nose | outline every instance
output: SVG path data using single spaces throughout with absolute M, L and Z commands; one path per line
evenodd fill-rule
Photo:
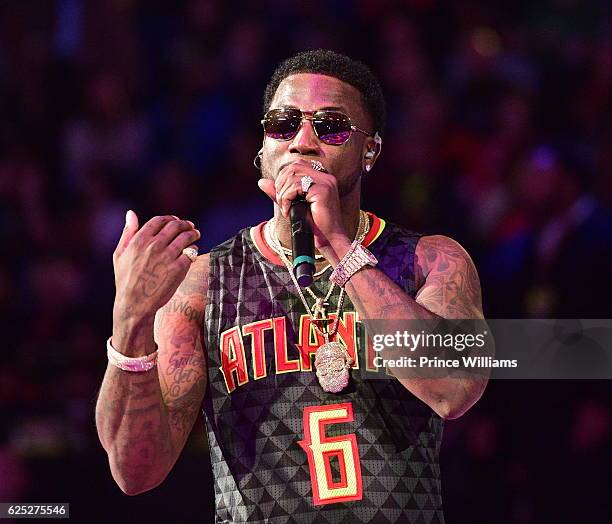
M 320 144 L 310 120 L 303 119 L 302 124 L 297 134 L 291 142 L 289 149 L 290 152 L 304 155 L 317 155 L 320 151 Z

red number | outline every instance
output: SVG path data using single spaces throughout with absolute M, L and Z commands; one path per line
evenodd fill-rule
M 350 422 L 354 420 L 351 402 L 331 405 L 311 406 L 305 408 L 303 420 L 305 437 L 299 444 L 307 454 L 313 490 L 313 504 L 318 505 L 350 501 L 362 499 L 362 478 L 356 438 L 354 433 L 333 437 L 326 437 L 325 430 L 327 425 L 335 423 Z M 331 467 L 331 457 L 336 457 L 339 465 L 340 479 L 334 482 Z

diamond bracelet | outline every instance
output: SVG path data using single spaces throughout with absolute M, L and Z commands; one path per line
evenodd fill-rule
M 355 240 L 345 255 L 335 268 L 330 276 L 330 281 L 343 288 L 347 281 L 359 270 L 366 266 L 375 266 L 378 262 L 377 258 L 359 242 Z

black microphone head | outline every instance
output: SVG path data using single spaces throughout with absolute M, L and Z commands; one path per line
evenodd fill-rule
M 290 213 L 292 243 L 293 269 L 297 282 L 302 287 L 307 287 L 312 284 L 315 266 L 314 245 L 312 218 L 310 211 L 310 204 L 302 198 L 293 201 L 291 206 Z
M 312 264 L 306 263 L 301 263 L 294 268 L 294 273 L 297 281 L 300 287 L 307 287 L 311 285 L 313 281 L 313 268 Z

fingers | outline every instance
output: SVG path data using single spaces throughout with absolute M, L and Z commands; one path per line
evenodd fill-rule
M 181 253 L 182 249 L 200 238 L 200 232 L 195 228 L 194 223 L 188 220 L 182 220 L 173 215 L 167 215 L 152 217 L 139 231 L 138 226 L 138 219 L 135 213 L 130 210 L 126 215 L 126 225 L 114 254 L 115 257 L 121 255 L 131 242 L 137 244 L 138 249 L 142 249 L 148 246 L 152 247 L 155 251 L 164 250 L 172 243 L 172 247 L 169 252 L 171 258 L 176 259 Z
M 301 188 L 301 177 L 309 175 L 310 169 L 307 171 L 298 163 L 302 161 L 298 161 L 282 169 L 275 181 L 276 196 L 275 200 L 280 209 L 282 215 L 288 217 L 293 200 L 304 193 Z
M 138 230 L 139 225 L 137 216 L 135 212 L 130 209 L 126 214 L 126 221 L 125 226 L 122 233 L 115 250 L 114 256 L 118 256 L 124 251 L 131 240 Z
M 318 187 L 316 194 L 321 196 L 322 187 L 331 187 L 337 184 L 335 177 L 327 172 L 323 172 L 312 169 L 312 165 L 310 161 L 300 159 L 284 167 L 279 173 L 275 180 L 265 179 L 258 180 L 258 187 L 274 202 L 278 205 L 283 216 L 288 216 L 292 201 L 300 195 L 304 194 L 302 190 L 301 179 L 305 176 L 309 176 L 313 179 L 313 183 L 306 196 L 307 201 L 312 201 L 312 193 L 314 188 Z
M 165 215 L 163 216 L 156 216 L 152 218 L 142 227 L 138 233 L 139 239 L 143 239 L 150 238 L 156 235 L 164 228 L 166 224 L 172 221 L 176 221 L 177 217 L 170 215 Z
M 301 180 L 288 179 L 283 186 L 278 190 L 276 199 L 283 216 L 288 216 L 292 203 L 296 199 L 303 194 L 301 187 Z
M 284 177 L 284 181 L 280 180 L 282 185 L 277 184 L 277 192 L 276 199 L 282 213 L 285 217 L 289 215 L 292 202 L 301 195 L 305 195 L 305 200 L 311 203 L 317 200 L 316 195 L 320 198 L 333 191 L 337 183 L 335 177 L 329 174 L 315 171 L 310 169 L 304 170 L 300 168 L 299 171 L 296 170 Z M 314 180 L 306 194 L 302 188 L 302 177 L 309 176 Z
M 290 201 L 285 201 L 286 197 L 285 192 L 287 188 L 278 186 L 278 178 L 276 184 L 274 181 L 267 179 L 261 179 L 257 181 L 259 187 L 280 209 L 284 216 L 290 207 Z M 286 176 L 280 181 L 286 180 Z M 293 199 L 298 195 L 293 195 Z
M 192 245 L 202 237 L 198 229 L 191 229 L 190 230 L 184 231 L 177 235 L 168 246 L 168 251 L 171 258 L 175 259 L 181 256 L 184 249 Z M 197 250 L 197 246 L 192 246 L 196 247 Z
M 163 247 L 164 247 L 172 243 L 177 236 L 186 231 L 194 231 L 195 229 L 193 222 L 186 220 L 179 220 L 168 221 L 155 237 L 155 241 Z

